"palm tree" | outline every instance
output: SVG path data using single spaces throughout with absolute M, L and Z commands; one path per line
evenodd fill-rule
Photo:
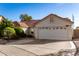
M 32 19 L 32 17 L 27 15 L 28 14 L 21 14 L 20 17 L 21 21 L 28 21 Z

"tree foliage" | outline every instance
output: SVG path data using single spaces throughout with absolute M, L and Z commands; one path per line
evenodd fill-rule
M 8 19 L 5 18 L 1 23 L 0 21 L 0 28 L 1 30 L 5 28 L 6 27 L 14 27 L 14 25 L 12 21 Z
M 15 29 L 17 36 L 21 36 L 20 37 L 24 36 L 24 32 L 22 28 L 20 27 L 16 27 Z
M 28 21 L 32 19 L 32 17 L 27 15 L 28 14 L 21 14 L 20 17 L 21 21 Z

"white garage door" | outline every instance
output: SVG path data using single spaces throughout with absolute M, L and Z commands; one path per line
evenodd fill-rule
M 68 38 L 68 34 L 66 29 L 42 29 L 38 30 L 38 38 L 41 39 L 46 39 L 59 40 L 66 40 Z

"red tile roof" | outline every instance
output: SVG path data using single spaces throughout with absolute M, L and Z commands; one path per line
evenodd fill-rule
M 16 22 L 13 22 L 16 27 L 24 27 L 22 28 L 30 27 L 28 25 L 23 22 L 19 22 L 15 21 Z
M 20 21 L 25 23 L 30 27 L 34 26 L 38 21 L 39 23 L 39 20 L 38 20 L 32 20 L 28 21 Z
M 28 25 L 23 22 L 19 22 L 19 25 L 24 28 L 30 27 Z
M 18 22 L 16 21 L 13 22 L 14 26 L 19 27 L 20 26 Z

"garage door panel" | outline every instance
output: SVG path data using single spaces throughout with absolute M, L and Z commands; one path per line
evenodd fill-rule
M 39 34 L 40 39 L 54 39 L 52 40 L 57 39 L 62 39 L 60 40 L 68 38 L 67 37 L 67 31 L 65 30 L 39 30 L 38 36 Z

